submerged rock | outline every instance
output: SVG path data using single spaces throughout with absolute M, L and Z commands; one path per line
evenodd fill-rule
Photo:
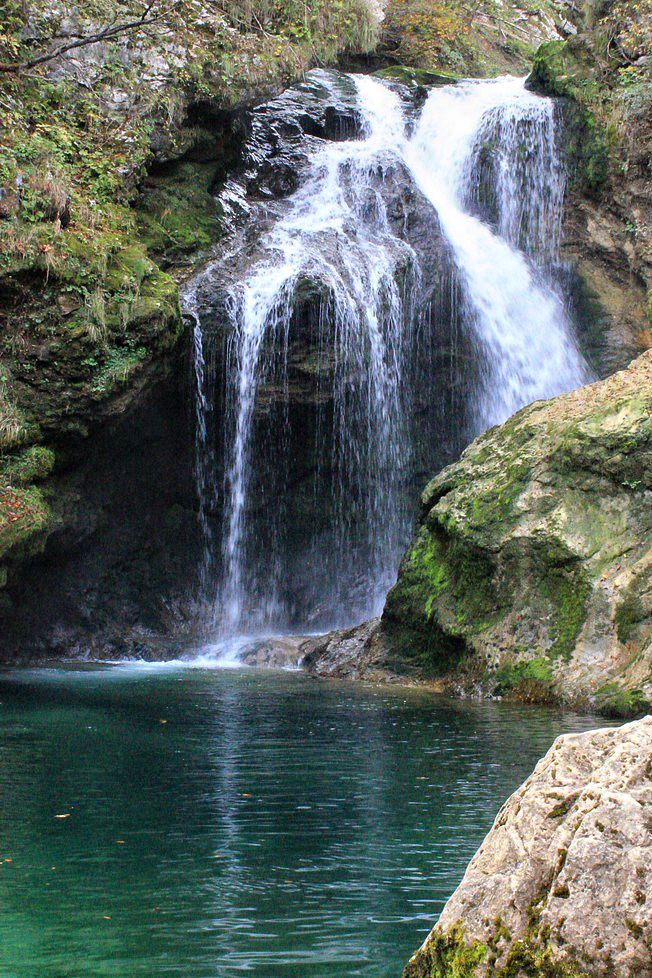
M 652 975 L 652 905 L 649 900 L 652 884 L 652 837 L 649 826 L 652 797 L 652 716 L 622 727 L 560 736 L 523 786 L 503 805 L 489 834 L 471 862 L 462 881 L 446 905 L 435 928 L 405 968 L 404 978 L 462 978 L 534 976 L 553 978 L 638 978 Z
M 489 679 L 495 693 L 517 692 L 527 699 L 591 702 L 599 708 L 623 714 L 641 709 L 652 697 L 652 352 L 647 352 L 617 375 L 546 402 L 537 402 L 474 441 L 458 461 L 435 476 L 422 495 L 422 514 L 415 536 L 401 564 L 397 584 L 389 594 L 382 620 L 419 648 L 425 661 L 466 680 Z

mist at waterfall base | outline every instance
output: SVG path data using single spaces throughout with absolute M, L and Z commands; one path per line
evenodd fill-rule
M 215 652 L 237 660 L 238 635 L 325 630 L 350 625 L 379 614 L 409 536 L 420 484 L 480 432 L 534 400 L 575 388 L 589 378 L 558 284 L 558 254 L 565 176 L 557 145 L 557 108 L 553 101 L 528 92 L 520 79 L 468 81 L 432 90 L 424 102 L 409 90 L 369 77 L 319 71 L 254 114 L 246 171 L 240 181 L 229 180 L 220 199 L 233 229 L 219 258 L 186 288 L 185 307 L 193 317 L 196 400 L 196 477 L 204 542 L 197 601 L 205 633 L 217 641 Z M 273 174 L 277 154 L 282 177 L 261 186 L 261 174 Z M 345 122 L 326 131 L 324 108 Z M 318 105 L 320 127 L 310 116 Z

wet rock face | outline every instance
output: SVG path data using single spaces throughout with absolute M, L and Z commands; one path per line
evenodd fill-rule
M 477 679 L 483 676 L 498 694 L 520 692 L 527 698 L 574 700 L 625 715 L 636 711 L 651 699 L 652 607 L 650 602 L 652 453 L 652 353 L 646 353 L 620 374 L 550 401 L 535 403 L 476 440 L 455 464 L 443 470 L 424 490 L 420 523 L 386 603 L 383 620 L 413 633 L 415 645 L 430 651 L 431 660 L 447 667 L 444 651 L 453 642 L 464 651 L 464 668 Z
M 595 362 L 606 372 L 622 367 L 630 358 L 650 345 L 649 327 L 652 308 L 652 250 L 649 245 L 652 222 L 652 195 L 650 191 L 649 164 L 652 147 L 652 90 L 649 79 L 650 8 L 630 1 L 614 7 L 603 5 L 578 23 L 578 35 L 542 44 L 536 53 L 530 83 L 537 91 L 563 97 L 565 121 L 564 147 L 568 162 L 569 180 L 565 212 L 563 257 L 572 264 L 576 276 L 572 293 L 579 321 L 585 323 Z
M 252 111 L 241 166 L 234 171 L 220 194 L 230 232 L 223 247 L 229 262 L 216 262 L 202 279 L 196 292 L 204 331 L 219 337 L 230 329 L 228 309 L 230 294 L 266 254 L 260 238 L 288 213 L 288 199 L 305 181 L 312 162 L 326 142 L 362 139 L 363 125 L 354 84 L 346 75 L 328 71 L 313 71 L 306 80 Z M 420 270 L 418 302 L 432 323 L 433 340 L 429 369 L 432 375 L 448 366 L 455 271 L 452 267 L 448 245 L 441 234 L 432 208 L 415 187 L 398 159 L 378 168 L 368 189 L 369 220 L 381 197 L 392 232 L 412 249 Z M 308 272 L 296 288 L 289 334 L 290 402 L 314 403 L 329 394 L 323 380 L 332 374 L 334 364 L 326 359 L 321 363 L 322 377 L 316 377 L 315 358 L 317 343 L 316 326 L 329 299 L 328 284 Z M 262 413 L 281 396 L 274 378 L 262 384 L 258 407 Z M 325 231 L 320 241 L 320 251 L 335 266 L 339 261 L 337 235 Z M 474 354 L 471 337 L 460 337 L 460 360 L 472 361 Z M 419 94 L 398 86 L 407 105 L 417 112 Z M 408 278 L 409 270 L 399 263 L 398 275 Z M 472 385 L 473 369 L 467 364 L 468 383 Z M 440 389 L 448 382 L 442 375 Z M 460 396 L 459 411 L 465 410 Z M 355 234 L 353 226 L 346 233 Z
M 333 162 L 342 140 L 354 146 L 365 134 L 355 82 L 345 74 L 317 71 L 304 82 L 252 111 L 242 165 L 227 182 L 219 197 L 231 227 L 216 260 L 193 285 L 209 367 L 209 401 L 215 405 L 213 439 L 219 466 L 229 445 L 230 387 L 238 367 L 228 355 L 238 345 L 238 297 L 259 268 L 283 268 L 285 239 L 275 253 L 271 245 L 284 221 L 291 223 L 307 186 L 324 184 L 324 204 L 333 192 L 328 166 L 337 166 L 337 190 L 347 204 L 334 203 L 332 224 L 327 209 L 315 230 L 301 239 L 301 273 L 291 284 L 287 330 L 266 328 L 256 355 L 265 366 L 257 372 L 250 455 L 256 460 L 247 499 L 246 526 L 254 526 L 257 552 L 272 553 L 274 533 L 282 537 L 283 573 L 281 603 L 291 609 L 292 622 L 307 624 L 307 608 L 321 606 L 314 593 L 314 563 L 332 552 L 333 516 L 329 504 L 335 480 L 349 480 L 349 472 L 337 462 L 337 414 L 349 389 L 355 399 L 365 369 L 349 339 L 352 307 L 363 309 L 355 276 L 374 278 L 366 264 L 357 269 L 351 256 L 378 241 L 378 268 L 390 265 L 402 306 L 401 314 L 411 366 L 405 371 L 405 400 L 411 399 L 404 436 L 415 451 L 405 452 L 404 499 L 412 501 L 428 472 L 458 454 L 470 423 L 470 391 L 480 370 L 481 350 L 455 321 L 456 273 L 432 207 L 421 195 L 396 152 L 379 154 L 362 174 L 354 150 Z M 270 500 L 283 498 L 282 530 L 267 520 Z M 418 112 L 418 94 L 399 87 L 408 117 Z M 355 570 L 353 589 L 363 595 L 370 582 Z M 213 512 L 216 540 L 221 535 L 220 512 Z M 318 611 L 308 622 L 332 623 Z M 343 493 L 352 499 L 359 490 L 346 484 Z M 348 334 L 342 329 L 342 316 L 349 316 Z M 387 317 L 387 305 L 379 310 L 379 318 Z
M 622 727 L 560 737 L 521 788 L 503 805 L 489 834 L 470 863 L 462 882 L 446 905 L 435 928 L 407 965 L 403 978 L 479 978 L 483 976 L 549 976 L 555 978 L 648 978 L 652 973 L 652 838 L 649 822 L 652 805 L 652 716 Z

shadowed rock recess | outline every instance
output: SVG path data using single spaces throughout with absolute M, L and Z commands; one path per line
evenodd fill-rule
M 404 969 L 403 978 L 462 978 L 536 976 L 543 978 L 644 978 L 652 974 L 652 908 L 649 898 L 652 881 L 652 839 L 649 828 L 649 812 L 652 801 L 652 717 L 620 727 L 560 736 L 529 778 L 502 807 L 488 836 L 472 860 L 461 883 L 445 907 L 435 928 Z

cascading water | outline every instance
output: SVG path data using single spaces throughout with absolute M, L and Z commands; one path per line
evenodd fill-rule
M 199 570 L 200 596 L 209 592 L 213 578 L 215 547 L 214 535 L 208 513 L 211 506 L 215 503 L 214 494 L 215 485 L 213 475 L 216 467 L 214 446 L 209 435 L 209 416 L 212 410 L 207 384 L 207 366 L 204 354 L 204 341 L 195 290 L 190 288 L 183 297 L 183 309 L 192 321 L 192 358 L 194 389 L 195 417 L 194 476 L 199 504 L 198 514 L 202 545 Z
M 251 504 L 253 418 L 260 381 L 275 375 L 286 390 L 289 333 L 297 292 L 306 281 L 319 288 L 319 324 L 317 340 L 317 374 L 330 374 L 332 412 L 328 422 L 321 411 L 316 423 L 331 425 L 328 439 L 332 446 L 328 499 L 320 501 L 330 508 L 333 530 L 328 553 L 319 554 L 316 542 L 312 564 L 321 563 L 324 581 L 330 579 L 329 610 L 323 625 L 344 624 L 352 606 L 344 605 L 353 567 L 366 586 L 357 614 L 380 611 L 403 538 L 404 510 L 397 487 L 405 458 L 405 396 L 401 389 L 410 306 L 410 276 L 416 269 L 413 251 L 389 229 L 383 201 L 374 186 L 383 167 L 396 161 L 383 157 L 401 138 L 404 124 L 399 97 L 379 85 L 363 104 L 365 139 L 324 145 L 314 157 L 305 184 L 293 197 L 288 213 L 275 224 L 264 240 L 264 256 L 251 275 L 233 288 L 227 306 L 233 336 L 228 348 L 226 416 L 228 439 L 225 487 L 226 511 L 223 551 L 223 578 L 220 598 L 222 627 L 228 631 L 286 626 L 287 606 L 282 597 L 283 557 L 276 551 L 283 527 L 272 533 L 272 549 L 262 561 L 252 558 L 258 543 L 254 527 L 246 521 L 247 506 Z M 282 499 L 275 500 L 277 522 L 284 519 Z M 399 265 L 404 269 L 403 289 L 397 279 Z M 341 618 L 334 609 L 339 605 L 347 608 Z
M 576 343 L 561 300 L 546 277 L 517 245 L 548 262 L 557 248 L 563 196 L 563 181 L 555 147 L 554 103 L 526 91 L 521 80 L 509 78 L 486 82 L 468 82 L 432 92 L 428 99 L 413 137 L 406 145 L 405 156 L 416 183 L 435 208 L 459 269 L 467 317 L 486 353 L 486 373 L 483 389 L 478 392 L 478 426 L 500 423 L 526 403 L 569 390 L 588 379 L 587 369 Z M 498 219 L 496 231 L 467 209 L 477 151 L 490 136 L 497 144 L 495 176 Z
M 203 313 L 194 287 L 185 303 L 195 322 L 195 369 L 198 397 L 197 472 L 205 546 L 215 549 L 207 514 L 222 494 L 224 503 L 221 555 L 205 553 L 202 589 L 221 635 L 346 625 L 379 612 L 410 528 L 410 460 L 422 427 L 426 466 L 434 464 L 433 432 L 422 419 L 424 402 L 445 401 L 431 370 L 437 343 L 453 361 L 463 359 L 459 343 L 474 346 L 465 419 L 448 419 L 467 439 L 533 400 L 573 388 L 587 379 L 587 371 L 554 283 L 565 176 L 556 149 L 554 103 L 529 93 L 518 79 L 463 83 L 432 91 L 415 121 L 412 105 L 399 91 L 373 78 L 319 72 L 319 81 L 337 108 L 345 80 L 361 118 L 361 139 L 314 140 L 298 189 L 278 205 L 260 212 L 269 224 L 244 272 L 221 284 L 224 327 L 223 482 L 218 487 L 215 439 L 207 426 L 207 398 L 215 397 L 215 376 L 206 377 Z M 289 406 L 296 392 L 297 333 L 309 334 L 311 354 L 300 365 L 314 386 L 311 433 L 299 431 Z M 417 199 L 422 221 L 442 243 L 437 254 L 412 244 L 414 219 L 399 216 L 389 185 Z M 307 527 L 298 546 L 292 539 L 299 471 L 312 480 L 312 495 L 302 490 Z M 450 267 L 440 281 L 433 278 L 431 263 Z M 439 304 L 448 311 L 444 327 L 432 308 Z

